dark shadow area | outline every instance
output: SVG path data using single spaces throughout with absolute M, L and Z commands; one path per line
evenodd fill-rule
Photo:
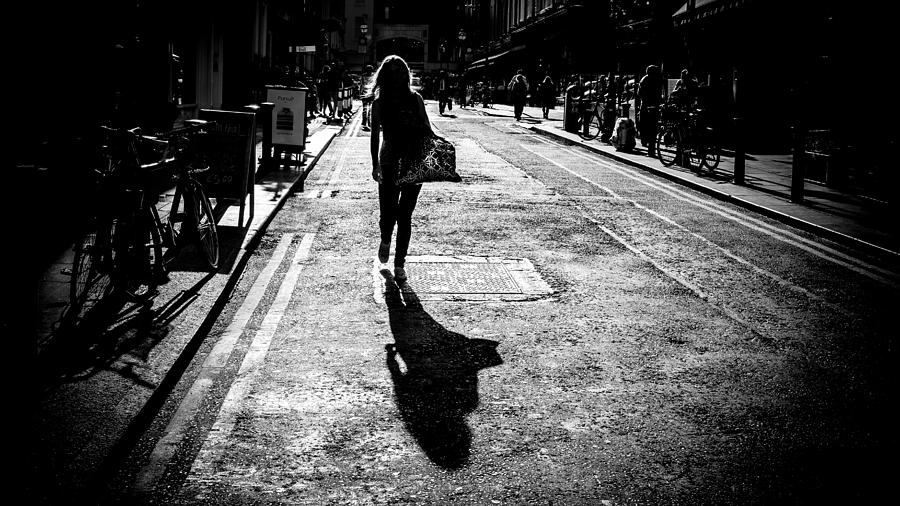
M 486 111 L 482 108 L 480 112 L 485 116 L 496 117 L 500 117 L 509 118 L 514 120 L 514 118 L 511 111 L 506 112 L 502 113 L 494 113 Z M 503 111 L 499 109 L 495 109 L 491 108 L 492 110 L 496 110 Z
M 431 461 L 444 469 L 459 469 L 468 463 L 471 446 L 471 432 L 465 420 L 466 415 L 475 409 L 479 402 L 477 373 L 481 369 L 502 364 L 502 360 L 496 349 L 498 342 L 481 339 L 470 339 L 458 333 L 450 331 L 434 320 L 423 308 L 415 292 L 405 282 L 398 286 L 389 271 L 382 271 L 386 283 L 385 299 L 395 343 L 386 345 L 386 362 L 394 384 L 396 402 L 405 426 Z
M 75 325 L 64 325 L 57 328 L 37 361 L 38 392 L 47 392 L 62 384 L 80 381 L 91 377 L 104 370 L 114 371 L 124 377 L 149 388 L 156 388 L 154 384 L 148 384 L 140 370 L 144 367 L 153 348 L 169 334 L 171 322 L 198 298 L 200 290 L 216 273 L 210 273 L 187 290 L 183 290 L 166 302 L 154 308 L 153 297 L 137 301 L 130 300 L 123 296 L 111 295 L 103 299 Z
M 189 243 L 166 251 L 164 257 L 167 272 L 209 272 L 210 270 L 203 258 L 203 253 L 196 243 Z M 225 226 L 218 226 L 218 236 L 220 252 L 219 266 L 216 272 L 231 272 L 249 227 Z

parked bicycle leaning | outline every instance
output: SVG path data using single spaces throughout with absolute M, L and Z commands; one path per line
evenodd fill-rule
M 195 244 L 208 268 L 215 270 L 220 262 L 217 228 L 211 205 L 200 182 L 194 175 L 208 168 L 205 157 L 195 150 L 197 137 L 208 124 L 202 120 L 190 120 L 187 127 L 170 132 L 164 139 L 141 135 L 140 128 L 129 129 L 101 127 L 102 139 L 97 158 L 95 207 L 81 238 L 74 246 L 74 256 L 70 285 L 70 303 L 64 319 L 74 326 L 110 295 L 121 294 L 134 301 L 145 300 L 153 295 L 166 270 L 162 248 L 177 249 L 188 243 Z M 160 189 L 154 179 L 171 167 L 175 169 L 175 197 L 165 223 L 161 220 L 156 204 Z M 148 158 L 150 153 L 156 153 L 152 162 L 142 164 L 142 158 Z

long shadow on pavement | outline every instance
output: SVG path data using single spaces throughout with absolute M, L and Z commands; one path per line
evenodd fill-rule
M 82 381 L 104 370 L 113 371 L 137 384 L 153 389 L 156 385 L 141 374 L 153 349 L 168 335 L 172 322 L 196 300 L 201 289 L 216 273 L 209 273 L 189 288 L 178 292 L 175 296 L 162 303 L 152 298 L 136 302 L 112 295 L 102 301 L 81 321 L 75 326 L 58 328 L 39 361 L 38 372 L 39 390 L 46 392 L 62 384 Z
M 382 271 L 386 284 L 385 299 L 395 343 L 386 345 L 386 362 L 394 384 L 397 405 L 405 425 L 430 460 L 444 469 L 459 469 L 468 463 L 471 447 L 471 432 L 464 417 L 476 408 L 479 402 L 477 373 L 481 369 L 502 364 L 502 359 L 496 349 L 499 342 L 481 339 L 470 339 L 458 333 L 450 331 L 434 320 L 423 308 L 414 290 L 407 284 L 397 285 L 388 271 Z M 406 369 L 401 368 L 400 359 Z

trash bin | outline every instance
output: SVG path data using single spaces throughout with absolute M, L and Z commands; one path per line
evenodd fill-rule
M 577 133 L 579 115 L 582 113 L 580 109 L 580 87 L 574 84 L 566 88 L 565 92 L 563 118 L 564 130 L 570 132 Z

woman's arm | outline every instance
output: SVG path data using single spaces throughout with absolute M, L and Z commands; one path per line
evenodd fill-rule
M 370 147 L 372 163 L 372 178 L 380 184 L 382 181 L 382 174 L 379 163 L 380 121 L 380 101 L 375 100 L 371 105 L 370 116 L 371 129 L 370 134 Z
M 417 98 L 418 106 L 418 114 L 420 118 L 425 126 L 425 128 L 430 134 L 434 136 L 435 134 L 432 129 L 430 121 L 427 115 L 423 98 L 418 94 L 416 94 Z

